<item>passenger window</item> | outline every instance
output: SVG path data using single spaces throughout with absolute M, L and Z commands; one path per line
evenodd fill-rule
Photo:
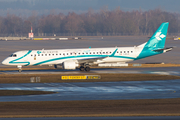
M 126 52 L 129 53 L 129 51 Z

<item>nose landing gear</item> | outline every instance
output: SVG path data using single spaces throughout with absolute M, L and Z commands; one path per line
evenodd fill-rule
M 18 70 L 20 74 L 22 71 L 22 66 L 18 66 L 16 67 L 20 70 Z

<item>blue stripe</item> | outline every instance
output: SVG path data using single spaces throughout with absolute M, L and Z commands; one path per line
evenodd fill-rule
M 113 57 L 118 49 L 117 49 L 108 57 Z
M 79 56 L 73 56 L 63 57 L 51 59 L 44 61 L 34 64 L 34 65 L 38 65 L 43 64 L 49 62 L 60 60 L 65 59 L 75 58 L 86 57 L 84 58 L 88 57 L 96 57 L 94 58 L 99 57 L 100 57 L 104 58 L 108 56 L 106 55 L 81 55 Z M 92 59 L 93 58 L 91 58 L 91 59 Z
M 33 65 L 33 66 L 42 64 L 50 62 L 64 59 L 76 58 L 85 57 L 83 58 L 90 57 L 98 58 L 102 57 L 100 58 L 105 58 L 109 56 L 110 55 L 82 55 L 78 56 L 73 56 L 63 57 L 51 59 L 37 63 Z M 132 57 L 120 56 L 114 56 L 113 57 L 117 58 L 121 58 L 132 59 L 136 59 Z M 90 58 L 92 59 L 94 58 Z
M 30 50 L 24 55 L 22 57 L 18 58 L 17 59 L 13 60 L 8 63 L 11 63 L 11 64 L 26 64 L 26 65 L 23 66 L 28 66 L 31 63 L 27 61 L 27 62 L 15 62 L 22 59 L 28 55 L 32 52 L 32 50 Z M 27 64 L 26 63 L 27 63 Z

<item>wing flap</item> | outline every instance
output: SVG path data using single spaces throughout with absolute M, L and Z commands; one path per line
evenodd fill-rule
M 77 60 L 79 64 L 84 63 L 94 63 L 98 61 L 99 60 L 101 60 L 107 57 L 99 57 L 97 58 L 93 58 L 81 59 L 77 59 Z

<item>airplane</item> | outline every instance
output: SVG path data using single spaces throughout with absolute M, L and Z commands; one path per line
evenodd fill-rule
M 18 67 L 20 73 L 22 70 L 22 66 L 26 66 L 47 65 L 54 65 L 55 68 L 71 69 L 75 69 L 79 66 L 80 71 L 90 71 L 90 66 L 97 64 L 108 63 L 124 63 L 156 55 L 167 52 L 172 50 L 173 47 L 165 48 L 164 49 L 168 29 L 169 23 L 170 22 L 163 22 L 157 30 L 148 41 L 138 46 L 130 47 L 122 47 L 100 48 L 93 48 L 71 49 L 60 49 L 44 50 L 46 49 L 38 50 L 30 50 L 18 51 L 12 54 L 8 57 L 1 63 L 4 65 L 11 65 L 16 66 Z

